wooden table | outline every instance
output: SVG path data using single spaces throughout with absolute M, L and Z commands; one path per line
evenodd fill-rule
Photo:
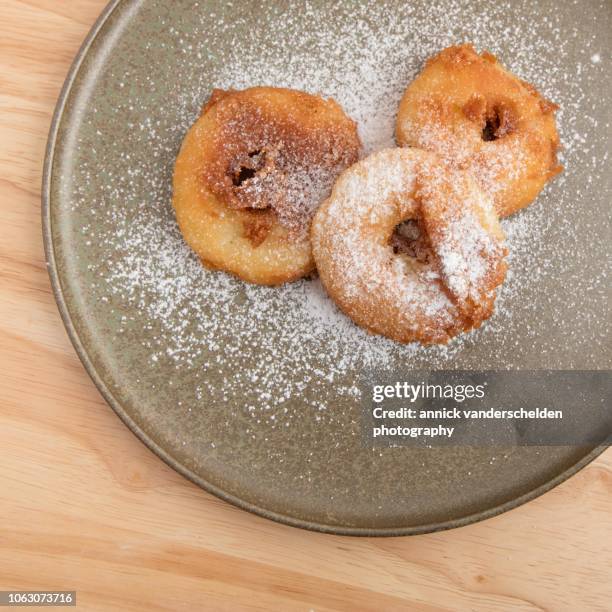
M 612 606 L 612 452 L 608 451 L 571 480 L 525 506 L 485 522 L 444 533 L 409 538 L 359 539 L 323 535 L 278 525 L 232 507 L 190 484 L 154 456 L 128 431 L 101 398 L 76 357 L 60 321 L 45 268 L 40 225 L 40 179 L 46 137 L 56 98 L 70 63 L 88 29 L 104 5 L 104 0 L 2 0 L 0 7 L 0 152 L 2 215 L 0 247 L 0 415 L 0 589 L 77 589 L 79 606 L 89 610 L 178 609 L 387 610 L 610 610 Z

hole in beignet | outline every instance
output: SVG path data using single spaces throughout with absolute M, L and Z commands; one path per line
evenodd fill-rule
M 244 160 L 232 173 L 232 181 L 235 187 L 241 186 L 246 181 L 254 177 L 258 171 L 262 169 L 265 164 L 265 153 L 261 150 L 256 150 L 248 153 L 248 159 Z
M 484 128 L 483 128 L 481 137 L 484 142 L 493 141 L 497 139 L 496 133 L 499 127 L 499 118 L 496 113 L 495 116 L 486 119 Z
M 409 219 L 397 225 L 394 230 L 390 238 L 389 243 L 395 254 L 400 254 L 408 256 L 415 259 L 421 263 L 427 263 L 431 262 L 432 252 L 426 233 L 423 230 L 418 220 L 413 219 Z
M 493 106 L 487 114 L 485 118 L 485 124 L 483 128 L 481 136 L 483 141 L 487 142 L 497 140 L 511 133 L 516 128 L 516 122 L 515 113 L 512 112 L 511 108 L 506 105 Z

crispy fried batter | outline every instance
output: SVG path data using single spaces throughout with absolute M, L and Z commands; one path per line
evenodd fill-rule
M 313 214 L 322 200 L 327 197 L 338 174 L 358 159 L 361 148 L 355 123 L 347 117 L 335 101 L 288 89 L 258 87 L 240 91 L 214 90 L 199 119 L 187 134 L 175 166 L 174 185 L 174 204 L 180 228 L 189 244 L 209 265 L 228 271 L 248 281 L 263 284 L 278 284 L 304 276 L 314 268 L 308 233 Z
M 486 51 L 479 55 L 470 44 L 465 44 L 446 49 L 428 60 L 423 70 L 407 88 L 399 107 L 396 129 L 397 143 L 434 151 L 452 163 L 470 171 L 493 198 L 498 215 L 507 216 L 532 202 L 550 178 L 562 170 L 556 158 L 559 141 L 554 115 L 557 106 L 540 95 L 534 87 L 506 71 L 492 54 Z
M 332 298 L 345 313 L 368 331 L 386 336 L 400 342 L 444 343 L 457 334 L 480 326 L 493 312 L 496 287 L 502 283 L 506 273 L 504 238 L 491 200 L 468 173 L 449 165 L 434 154 L 420 150 L 395 148 L 377 152 L 346 170 L 337 181 L 330 197 L 318 210 L 312 225 L 313 252 L 321 280 Z

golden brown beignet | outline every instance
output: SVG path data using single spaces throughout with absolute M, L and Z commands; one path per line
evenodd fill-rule
M 256 87 L 241 91 L 214 91 L 200 117 L 186 135 L 175 166 L 173 202 L 179 226 L 187 242 L 207 266 L 229 272 L 249 282 L 274 285 L 297 279 L 311 272 L 314 267 L 309 236 L 310 223 L 317 207 L 327 197 L 338 174 L 358 159 L 361 147 L 355 124 L 334 100 L 287 89 Z
M 412 146 L 435 152 L 448 161 L 470 171 L 483 187 L 493 198 L 498 215 L 504 217 L 526 206 L 535 199 L 548 180 L 561 171 L 556 155 L 559 142 L 554 113 L 558 107 L 541 96 L 534 87 L 505 70 L 493 55 L 485 51 L 480 56 L 471 45 L 465 44 L 445 49 L 428 60 L 423 70 L 408 87 L 400 103 L 396 126 L 396 138 L 400 146 Z

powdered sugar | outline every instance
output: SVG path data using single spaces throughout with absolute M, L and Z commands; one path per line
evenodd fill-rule
M 581 76 L 567 64 L 575 31 L 561 29 L 553 13 L 545 20 L 535 18 L 529 5 L 494 4 L 489 11 L 476 11 L 455 0 L 443 3 L 399 3 L 391 9 L 379 2 L 335 2 L 322 9 L 306 1 L 297 12 L 279 3 L 266 4 L 254 18 L 226 6 L 215 18 L 195 5 L 190 23 L 161 22 L 159 38 L 142 44 L 167 49 L 172 79 L 166 70 L 151 70 L 147 78 L 134 76 L 130 63 L 119 59 L 105 81 L 128 84 L 111 109 L 93 99 L 83 118 L 88 131 L 81 145 L 84 150 L 97 150 L 93 159 L 84 155 L 72 184 L 72 206 L 91 209 L 91 221 L 76 230 L 78 250 L 94 281 L 87 289 L 103 321 L 117 317 L 117 351 L 137 342 L 145 351 L 152 378 L 158 363 L 171 364 L 187 381 L 184 402 L 206 399 L 267 421 L 272 428 L 290 425 L 299 408 L 323 409 L 357 393 L 356 376 L 367 367 L 515 367 L 541 363 L 542 356 L 560 366 L 574 365 L 600 323 L 600 314 L 584 314 L 593 318 L 562 355 L 557 351 L 553 320 L 573 325 L 572 305 L 582 304 L 587 286 L 594 304 L 601 304 L 602 269 L 582 278 L 573 264 L 588 268 L 587 252 L 573 248 L 572 261 L 565 258 L 569 245 L 577 246 L 572 222 L 589 222 L 574 213 L 589 187 L 573 177 L 582 166 L 596 181 L 606 160 L 593 154 L 596 144 L 597 102 L 586 97 L 591 53 L 586 42 Z M 173 218 L 170 183 L 173 164 L 180 142 L 213 87 L 240 88 L 255 85 L 285 86 L 334 97 L 357 122 L 367 152 L 393 145 L 394 118 L 402 92 L 428 56 L 444 47 L 466 39 L 499 55 L 502 62 L 561 105 L 560 130 L 566 149 L 566 176 L 553 184 L 530 209 L 502 223 L 508 235 L 512 269 L 499 297 L 496 315 L 482 329 L 442 347 L 401 346 L 358 329 L 326 297 L 317 281 L 305 280 L 275 289 L 248 286 L 226 275 L 205 270 L 184 243 Z M 120 120 L 128 129 L 122 142 L 104 142 L 105 123 Z M 563 300 L 541 289 L 552 277 L 563 287 L 569 274 L 572 281 Z M 86 241 L 106 245 L 108 259 L 89 256 Z M 102 191 L 88 191 L 89 175 L 105 176 Z M 551 35 L 556 42 L 554 54 L 547 47 Z
M 230 209 L 266 209 L 272 212 L 272 217 L 292 233 L 294 238 L 302 240 L 308 233 L 312 216 L 318 205 L 329 194 L 337 174 L 357 160 L 360 152 L 360 145 L 355 124 L 333 102 L 299 92 L 279 88 L 274 93 L 264 88 L 253 88 L 242 91 L 224 91 L 215 89 L 206 105 L 203 117 L 193 129 L 197 131 L 190 141 L 201 147 L 201 182 Z M 264 240 L 272 224 L 271 219 L 257 234 L 255 244 Z
M 490 289 L 481 289 L 487 277 L 493 261 L 501 257 L 502 249 L 500 244 L 495 237 L 491 236 L 482 225 L 480 219 L 472 212 L 467 212 L 448 225 L 447 231 L 448 235 L 441 241 L 437 251 L 441 264 L 442 274 L 448 284 L 449 290 L 462 301 L 469 298 L 477 302 L 482 298 L 483 294 L 488 294 Z

